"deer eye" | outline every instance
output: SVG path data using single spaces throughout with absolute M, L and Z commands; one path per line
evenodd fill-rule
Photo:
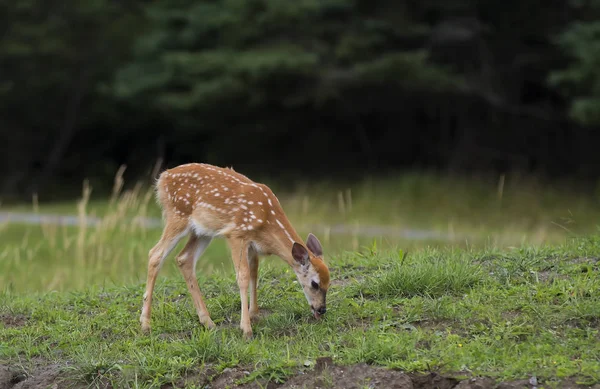
M 313 289 L 317 289 L 319 288 L 319 284 L 317 282 L 313 281 L 311 281 L 311 286 Z

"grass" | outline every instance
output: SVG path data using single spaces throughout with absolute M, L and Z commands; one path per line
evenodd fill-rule
M 517 177 L 509 177 L 499 182 L 424 174 L 410 173 L 391 178 L 369 179 L 349 185 L 323 182 L 285 186 L 268 181 L 279 196 L 289 218 L 303 236 L 310 232 L 315 233 L 325 245 L 327 254 L 335 255 L 344 250 L 352 250 L 376 240 L 380 247 L 401 247 L 407 251 L 427 247 L 495 247 L 504 248 L 526 244 L 535 245 L 552 244 L 574 236 L 584 236 L 595 233 L 600 215 L 600 203 L 593 192 L 584 192 L 572 186 L 543 184 Z M 135 221 L 142 217 L 161 217 L 152 189 L 140 182 L 125 189 L 124 168 L 115 177 L 112 195 L 95 194 L 85 182 L 80 199 L 76 201 L 46 204 L 34 198 L 31 204 L 4 205 L 0 211 L 75 215 L 79 222 L 74 226 L 6 224 L 0 226 L 0 284 L 15 292 L 81 289 L 92 284 L 118 284 L 140 282 L 144 279 L 148 252 L 160 236 L 160 228 L 145 228 Z M 198 271 L 209 274 L 216 268 L 232 270 L 227 250 L 223 241 L 214 241 L 200 261 Z M 407 236 L 373 230 L 372 224 L 409 230 Z M 161 276 L 179 276 L 176 266 L 169 259 Z M 447 239 L 431 236 L 413 240 L 419 229 L 446 235 Z M 101 219 L 98 227 L 88 227 L 85 221 L 97 217 Z M 348 227 L 347 232 L 335 233 L 335 226 L 340 223 Z M 184 241 L 175 250 L 182 248 Z
M 546 387 L 568 377 L 589 385 L 600 382 L 600 347 L 598 325 L 600 317 L 599 238 L 571 240 L 554 248 L 525 247 L 506 251 L 495 250 L 426 249 L 406 255 L 400 250 L 379 249 L 374 245 L 355 252 L 346 252 L 329 259 L 333 282 L 328 299 L 329 310 L 320 323 L 311 318 L 302 292 L 288 268 L 262 264 L 259 282 L 259 304 L 266 314 L 253 325 L 255 339 L 245 342 L 239 329 L 239 298 L 233 274 L 218 270 L 209 278 L 199 273 L 201 287 L 217 329 L 209 332 L 200 326 L 184 283 L 180 279 L 161 280 L 157 285 L 153 316 L 153 334 L 141 335 L 138 320 L 144 285 L 140 283 L 119 287 L 91 287 L 77 292 L 18 295 L 4 292 L 0 296 L 0 360 L 27 373 L 42 361 L 59 364 L 67 369 L 64 376 L 77 382 L 94 385 L 108 382 L 114 387 L 159 387 L 170 384 L 180 385 L 187 379 L 201 386 L 226 368 L 247 369 L 250 373 L 241 381 L 266 380 L 280 382 L 302 370 L 310 370 L 318 357 L 329 356 L 338 364 L 366 363 L 413 372 L 433 371 L 489 376 L 500 381 L 535 376 Z M 23 318 L 19 325 L 2 324 L 15 316 Z
M 424 258 L 419 258 L 420 262 L 406 261 L 406 253 L 391 265 L 382 276 L 374 279 L 363 293 L 380 298 L 399 296 L 403 297 L 424 296 L 435 298 L 448 294 L 456 294 L 468 289 L 480 281 L 482 275 L 479 267 L 473 267 L 469 260 L 463 257 L 449 256 L 440 254 L 432 254 Z
M 0 239 L 3 244 L 0 248 L 0 285 L 3 289 L 16 293 L 81 290 L 92 285 L 122 285 L 145 281 L 146 275 L 149 249 L 159 240 L 161 229 L 146 230 L 124 226 L 106 231 L 101 228 L 89 228 L 82 243 L 78 244 L 79 229 L 75 227 L 66 227 L 11 224 L 3 226 L 0 232 Z M 233 273 L 233 267 L 228 248 L 224 240 L 215 239 L 202 256 L 197 265 L 197 272 L 209 276 L 217 269 Z M 385 238 L 351 237 L 334 235 L 327 239 L 327 255 L 337 255 L 354 244 L 362 245 L 377 242 L 385 247 L 390 246 L 391 242 Z M 173 256 L 186 245 L 184 238 L 166 261 L 158 276 L 163 278 L 181 277 Z M 265 259 L 275 266 L 284 266 L 284 262 L 275 256 Z M 404 247 L 413 248 L 419 247 L 422 242 L 405 242 Z M 309 231 L 303 231 L 301 235 L 306 236 Z
M 0 365 L 10 366 L 19 373 L 35 375 L 40 366 L 55 363 L 65 370 L 60 376 L 91 386 L 140 387 L 182 386 L 186 380 L 199 387 L 230 368 L 248 371 L 240 381 L 281 382 L 300 371 L 313 369 L 318 357 L 329 356 L 338 364 L 366 363 L 409 371 L 460 372 L 467 375 L 486 375 L 502 381 L 535 375 L 547 387 L 569 377 L 587 384 L 600 383 L 600 336 L 597 328 L 600 316 L 599 268 L 600 238 L 595 237 L 600 210 L 595 194 L 561 186 L 542 185 L 511 177 L 499 182 L 409 174 L 392 179 L 368 180 L 350 185 L 318 183 L 283 188 L 271 183 L 289 217 L 302 236 L 314 231 L 324 244 L 333 279 L 327 314 L 320 323 L 311 318 L 305 299 L 290 270 L 277 258 L 267 258 L 261 266 L 258 301 L 266 314 L 253 325 L 255 339 L 244 343 L 239 328 L 239 297 L 228 250 L 223 240 L 214 240 L 198 264 L 198 277 L 217 331 L 207 331 L 200 326 L 185 285 L 171 256 L 161 271 L 156 288 L 151 335 L 141 335 L 138 322 L 146 273 L 147 253 L 159 238 L 160 228 L 143 228 L 136 217 L 159 217 L 152 190 L 140 184 L 123 190 L 123 177 L 117 174 L 113 194 L 104 199 L 85 184 L 79 200 L 57 204 L 38 203 L 4 206 L 0 210 L 76 215 L 78 223 L 68 226 L 5 223 L 0 229 Z M 330 232 L 337 223 L 364 228 L 374 224 L 447 233 L 450 240 L 412 240 L 391 234 L 372 237 L 351 229 L 343 235 Z M 101 219 L 93 228 L 85 223 L 93 216 Z
M 582 187 L 569 182 L 540 182 L 534 178 L 515 175 L 502 176 L 491 179 L 447 176 L 420 172 L 411 172 L 388 177 L 368 178 L 347 184 L 334 181 L 299 182 L 294 185 L 285 185 L 270 178 L 260 181 L 269 184 L 280 198 L 288 215 L 298 225 L 320 224 L 327 226 L 343 223 L 353 226 L 382 225 L 404 228 L 421 228 L 455 235 L 458 239 L 489 240 L 498 245 L 529 243 L 537 244 L 562 240 L 571 234 L 588 234 L 595 231 L 600 214 L 600 199 L 597 189 Z M 115 179 L 113 195 L 109 200 L 101 193 L 91 195 L 86 204 L 88 215 L 102 216 L 112 212 L 124 185 L 122 170 Z M 74 201 L 45 204 L 36 199 L 34 204 L 20 204 L 4 205 L 4 210 L 25 211 L 38 210 L 42 212 L 70 214 L 78 214 L 78 204 Z M 143 182 L 129 187 L 125 193 L 143 202 L 148 194 Z M 160 210 L 151 198 L 144 211 L 147 216 L 160 217 Z M 127 210 L 131 217 L 136 211 Z

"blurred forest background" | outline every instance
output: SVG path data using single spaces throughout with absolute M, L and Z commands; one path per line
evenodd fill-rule
M 194 0 L 0 0 L 0 197 L 30 200 L 32 193 L 79 194 L 83 178 L 91 178 L 95 190 L 110 186 L 120 164 L 127 164 L 129 175 L 147 176 L 159 159 L 164 167 L 192 161 L 231 165 L 249 175 L 266 171 L 286 177 L 352 177 L 407 169 L 496 175 L 513 171 L 550 178 L 566 177 L 594 183 L 600 176 L 600 132 L 600 1 L 594 0 L 442 0 Z

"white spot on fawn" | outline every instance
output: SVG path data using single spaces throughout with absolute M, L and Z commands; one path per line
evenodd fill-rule
M 285 228 L 281 222 L 277 219 L 276 218 L 276 222 L 284 232 L 288 238 L 291 242 L 295 242 L 294 241 L 289 233 Z

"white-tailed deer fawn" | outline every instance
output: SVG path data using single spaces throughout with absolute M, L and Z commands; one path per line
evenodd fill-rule
M 252 181 L 232 169 L 194 163 L 177 166 L 160 174 L 156 184 L 157 198 L 163 211 L 164 229 L 159 242 L 150 250 L 146 288 L 140 321 L 143 331 L 150 331 L 151 301 L 156 278 L 164 260 L 182 238 L 189 235 L 189 241 L 175 259 L 186 282 L 201 324 L 209 328 L 215 327 L 204 302 L 195 274 L 196 262 L 214 237 L 224 237 L 229 244 L 241 298 L 241 316 L 240 327 L 246 337 L 252 336 L 251 319 L 258 314 L 257 297 L 258 255 L 277 255 L 290 265 L 294 271 L 315 317 L 319 318 L 326 310 L 326 295 L 330 280 L 328 268 L 324 262 L 321 244 L 313 234 L 309 234 L 305 245 L 286 217 L 280 203 L 269 187 Z M 250 287 L 250 302 L 248 307 L 248 287 Z

